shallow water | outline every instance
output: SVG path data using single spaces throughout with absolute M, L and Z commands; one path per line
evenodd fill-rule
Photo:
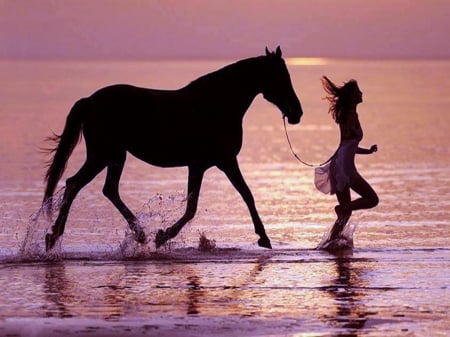
M 229 62 L 139 62 L 129 63 L 0 61 L 2 87 L 0 115 L 0 277 L 3 290 L 0 294 L 0 335 L 47 336 L 73 333 L 78 336 L 130 336 L 139 335 L 196 336 L 200 335 L 343 336 L 353 335 L 444 336 L 449 329 L 450 252 L 448 248 L 450 215 L 449 114 L 450 100 L 448 96 L 450 61 L 345 61 L 327 60 L 323 65 L 288 67 L 305 112 L 302 124 L 287 127 L 294 147 L 306 161 L 320 162 L 327 158 L 337 145 L 338 131 L 328 115 L 319 79 L 324 73 L 337 82 L 355 78 L 359 81 L 365 100 L 358 110 L 365 133 L 362 147 L 378 143 L 379 151 L 376 155 L 358 157 L 358 167 L 380 195 L 380 205 L 373 210 L 356 213 L 352 218 L 354 250 L 337 255 L 314 250 L 334 220 L 335 199 L 314 190 L 312 169 L 299 165 L 289 152 L 279 111 L 258 96 L 244 120 L 244 145 L 239 158 L 243 173 L 252 191 L 274 250 L 259 249 L 246 207 L 224 176 L 214 168 L 207 172 L 202 189 L 197 216 L 171 244 L 157 251 L 152 243 L 140 247 L 127 237 L 125 221 L 101 193 L 104 172 L 83 190 L 74 203 L 60 248 L 51 256 L 43 254 L 43 235 L 51 223 L 41 215 L 35 222 L 32 218 L 39 209 L 43 193 L 44 157 L 37 151 L 52 129 L 59 133 L 73 101 L 108 83 L 126 82 L 149 87 L 176 88 Z M 121 193 L 126 203 L 137 213 L 149 237 L 174 222 L 183 212 L 187 170 L 150 167 L 129 156 L 121 182 Z M 77 171 L 84 157 L 84 147 L 79 145 L 69 163 L 65 178 Z M 197 249 L 201 233 L 215 242 L 215 249 L 204 251 Z
M 75 330 L 81 331 L 87 328 L 110 329 L 119 333 L 127 326 L 134 331 L 145 331 L 148 325 L 165 332 L 192 335 L 232 334 L 239 325 L 239 335 L 293 335 L 310 332 L 314 335 L 385 335 L 428 335 L 431 331 L 444 333 L 447 328 L 448 301 L 442 297 L 448 290 L 448 280 L 440 269 L 447 263 L 443 257 L 449 250 L 417 249 L 361 250 L 348 256 L 338 258 L 322 252 L 311 250 L 287 249 L 264 252 L 242 249 L 218 249 L 212 252 L 200 253 L 195 249 L 184 248 L 148 257 L 144 260 L 116 261 L 102 261 L 66 258 L 59 262 L 17 263 L 2 265 L 1 284 L 6 284 L 8 291 L 1 296 L 3 321 L 5 331 L 15 322 L 45 322 L 45 331 L 56 331 L 66 324 L 73 325 Z M 16 326 L 15 331 L 19 333 L 30 327 L 25 323 Z

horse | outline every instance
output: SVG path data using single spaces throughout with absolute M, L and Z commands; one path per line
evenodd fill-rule
M 62 134 L 50 137 L 55 146 L 47 150 L 54 155 L 49 162 L 45 178 L 46 186 L 42 206 L 50 209 L 55 189 L 65 170 L 69 158 L 80 139 L 84 137 L 86 148 L 86 160 L 77 173 L 66 180 L 65 188 L 59 213 L 49 233 L 45 237 L 46 251 L 51 250 L 64 230 L 72 202 L 80 190 L 95 178 L 103 169 L 108 168 L 102 192 L 112 203 L 126 220 L 135 240 L 139 243 L 145 243 L 147 238 L 137 218 L 122 200 L 119 194 L 119 181 L 128 153 L 149 164 L 164 168 L 188 166 L 188 174 L 186 206 L 184 215 L 170 227 L 158 231 L 154 240 L 157 248 L 176 236 L 187 222 L 195 216 L 203 177 L 206 170 L 214 166 L 223 171 L 245 202 L 250 213 L 256 234 L 260 237 L 257 245 L 271 249 L 271 244 L 256 208 L 254 198 L 241 173 L 237 159 L 242 146 L 243 130 L 242 125 L 244 115 L 258 93 L 278 108 L 290 124 L 298 124 L 303 113 L 300 102 L 293 88 L 288 70 L 279 47 L 274 51 L 269 51 L 266 46 L 265 55 L 241 60 L 198 78 L 182 88 L 175 90 L 164 90 L 144 88 L 125 84 L 115 84 L 100 89 L 88 97 L 82 98 L 75 103 L 68 114 Z

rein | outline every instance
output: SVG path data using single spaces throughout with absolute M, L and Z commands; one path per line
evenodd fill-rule
M 323 162 L 319 164 L 313 164 L 306 162 L 300 158 L 300 156 L 296 154 L 294 150 L 293 149 L 289 136 L 287 131 L 285 118 L 287 117 L 285 116 L 283 116 L 283 123 L 287 141 L 291 151 L 294 157 L 301 163 L 309 167 L 321 167 L 329 163 L 336 155 L 339 148 L 338 146 L 338 148 L 330 158 L 324 162 Z

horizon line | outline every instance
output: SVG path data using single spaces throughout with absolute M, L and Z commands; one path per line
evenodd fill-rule
M 74 57 L 66 56 L 0 56 L 0 61 L 51 61 L 94 62 L 159 62 L 206 61 L 234 61 L 254 57 L 254 56 L 243 57 L 215 56 L 208 56 L 202 57 L 192 56 L 140 57 L 84 57 L 76 56 Z M 283 57 L 288 65 L 298 66 L 319 65 L 324 65 L 334 61 L 443 61 L 450 60 L 450 56 L 291 56 L 287 57 Z

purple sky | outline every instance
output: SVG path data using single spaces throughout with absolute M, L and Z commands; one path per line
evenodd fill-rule
M 0 0 L 0 58 L 60 58 L 89 59 L 206 58 L 238 58 L 262 54 L 266 45 L 273 48 L 280 44 L 285 55 L 292 57 L 333 57 L 450 58 L 450 1 L 446 0 L 226 0 L 155 0 L 151 1 L 135 0 Z

